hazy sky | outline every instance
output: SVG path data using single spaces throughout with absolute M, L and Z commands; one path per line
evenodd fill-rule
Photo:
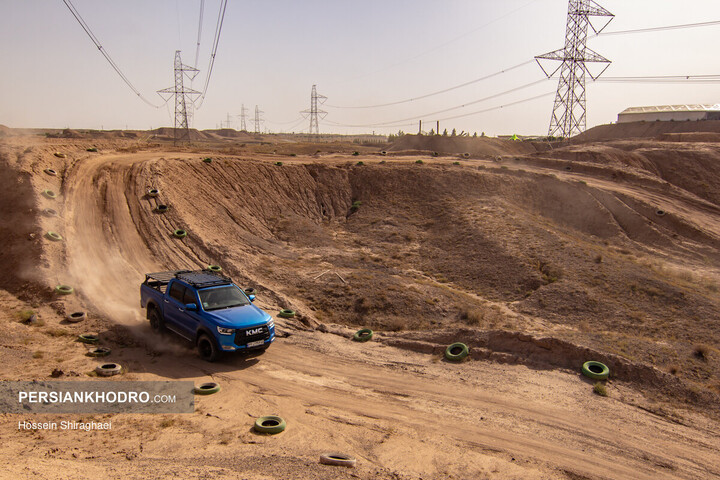
M 443 113 L 434 113 L 543 79 L 543 72 L 533 62 L 501 75 L 447 93 L 399 105 L 368 109 L 343 109 L 336 106 L 374 105 L 412 98 L 447 88 L 530 61 L 534 56 L 563 47 L 568 1 L 556 0 L 229 0 L 212 77 L 205 101 L 191 120 L 194 128 L 215 128 L 230 115 L 239 115 L 242 103 L 248 108 L 248 128 L 257 104 L 264 113 L 263 131 L 309 129 L 299 112 L 309 107 L 312 84 L 329 99 L 323 107 L 328 113 L 319 130 L 339 133 L 417 131 L 417 116 L 424 116 L 424 123 L 495 107 L 555 91 L 556 79 L 500 97 Z M 0 123 L 12 127 L 128 128 L 145 129 L 173 125 L 174 103 L 154 108 L 141 101 L 111 68 L 61 0 L 0 0 L 0 42 L 4 68 L 0 80 Z M 173 64 L 175 50 L 182 50 L 184 64 L 194 65 L 201 0 L 76 0 L 72 2 L 111 57 L 142 94 L 158 105 L 164 102 L 154 91 L 174 85 Z M 613 61 L 605 76 L 694 75 L 718 73 L 716 47 L 720 26 L 590 38 L 588 46 Z M 588 126 L 616 121 L 618 112 L 629 106 L 720 102 L 719 85 L 667 85 L 600 83 L 587 85 Z M 599 0 L 600 4 L 616 15 L 608 31 L 720 20 L 720 3 L 716 0 Z M 546 134 L 554 97 L 549 95 L 524 103 L 441 122 L 441 128 L 498 134 Z M 201 71 L 192 86 L 200 91 L 204 84 L 221 0 L 206 0 L 198 66 Z M 239 128 L 239 117 L 233 116 L 230 127 Z M 338 125 L 372 125 L 348 128 Z

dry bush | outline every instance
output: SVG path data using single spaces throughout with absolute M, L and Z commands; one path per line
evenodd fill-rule
M 460 312 L 460 319 L 466 324 L 472 326 L 480 326 L 485 318 L 485 313 L 482 309 L 476 308 L 470 309 L 465 309 Z

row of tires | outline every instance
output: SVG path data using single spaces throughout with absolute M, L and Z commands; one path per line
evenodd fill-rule
M 444 354 L 446 359 L 452 361 L 460 361 L 467 357 L 469 353 L 469 348 L 464 343 L 456 342 L 447 347 Z M 374 332 L 368 328 L 364 328 L 357 331 L 353 336 L 353 340 L 357 342 L 368 342 L 373 336 Z
M 581 371 L 584 376 L 596 380 L 605 380 L 609 377 L 610 371 L 608 367 L 602 363 L 597 361 L 587 361 L 582 366 Z M 457 342 L 450 345 L 445 349 L 444 356 L 448 361 L 463 361 L 469 354 L 469 347 L 465 344 L 461 342 Z M 373 331 L 367 327 L 356 332 L 353 336 L 353 340 L 359 342 L 365 342 L 370 340 L 373 335 Z

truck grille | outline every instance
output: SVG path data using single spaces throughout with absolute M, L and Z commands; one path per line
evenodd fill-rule
M 265 340 L 270 337 L 270 333 L 267 324 L 259 327 L 254 327 L 246 329 L 240 329 L 236 330 L 235 341 L 235 345 L 243 346 L 251 342 L 261 340 Z

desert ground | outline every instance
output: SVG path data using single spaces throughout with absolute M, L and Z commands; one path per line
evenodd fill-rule
M 220 383 L 220 393 L 197 397 L 193 415 L 64 415 L 65 420 L 112 421 L 112 431 L 66 432 L 17 429 L 21 414 L 0 414 L 0 478 L 25 479 L 524 479 L 720 479 L 720 121 L 601 126 L 565 142 L 406 135 L 386 144 L 371 138 L 260 136 L 229 130 L 192 132 L 191 142 L 174 145 L 171 131 L 129 132 L 22 130 L 0 127 L 0 263 L 0 380 L 114 381 L 170 379 Z M 217 264 L 240 285 L 257 289 L 256 304 L 275 317 L 278 339 L 263 355 L 229 355 L 214 364 L 202 361 L 188 343 L 153 333 L 140 306 L 139 288 L 146 272 L 202 267 Z M 75 340 L 82 333 L 96 333 L 125 373 L 101 380 L 91 374 L 100 360 L 87 356 L 88 346 Z M 604 362 L 612 371 L 602 396 L 579 370 L 588 359 Z M 273 436 L 252 432 L 255 418 L 278 414 L 287 421 L 286 431 Z M 318 457 L 329 450 L 357 458 L 355 469 L 319 464 Z M 442 357 L 446 346 L 461 341 L 471 348 L 466 362 L 449 362 Z M 369 343 L 351 341 L 360 327 L 376 332 Z M 67 314 L 87 311 L 87 320 L 69 324 Z M 59 283 L 74 287 L 72 296 L 54 293 Z M 276 317 L 281 308 L 296 310 L 296 318 Z M 183 239 L 171 235 L 178 227 L 189 232 Z M 48 230 L 62 235 L 61 242 L 46 238 Z M 170 207 L 164 214 L 153 211 L 159 202 Z M 34 421 L 52 420 L 52 415 L 35 415 Z

